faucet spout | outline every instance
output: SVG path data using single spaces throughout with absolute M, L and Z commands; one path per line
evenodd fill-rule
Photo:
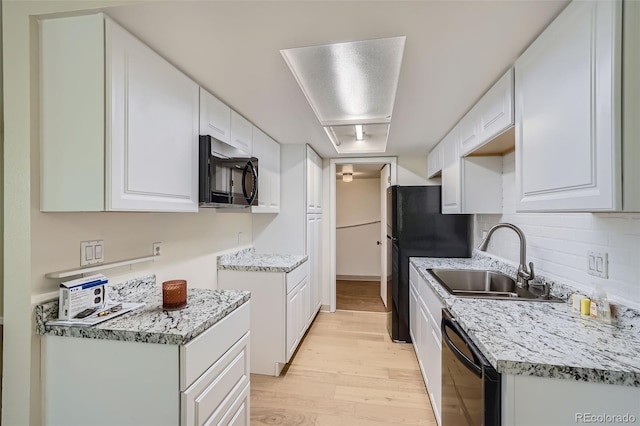
M 527 267 L 526 256 L 526 239 L 524 234 L 520 228 L 510 223 L 499 223 L 490 228 L 485 238 L 481 242 L 477 249 L 482 251 L 486 251 L 488 246 L 489 241 L 492 235 L 497 229 L 506 228 L 513 230 L 518 235 L 520 242 L 520 256 L 517 277 L 517 284 L 522 287 L 529 287 L 529 282 L 535 278 L 533 263 L 531 261 Z

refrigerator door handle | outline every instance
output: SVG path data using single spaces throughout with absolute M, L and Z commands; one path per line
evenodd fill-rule
M 390 241 L 396 242 L 398 239 L 395 237 L 394 237 L 387 235 L 387 239 L 392 240 Z

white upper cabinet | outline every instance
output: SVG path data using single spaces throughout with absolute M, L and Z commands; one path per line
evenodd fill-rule
M 478 117 L 479 137 L 480 145 L 494 138 L 510 127 L 514 125 L 514 72 L 512 67 L 492 86 L 479 102 L 478 107 Z
M 253 156 L 259 159 L 258 174 L 258 206 L 252 206 L 252 213 L 279 213 L 280 209 L 280 145 L 259 129 L 254 127 L 253 130 Z
M 442 190 L 442 214 L 498 214 L 502 212 L 502 156 L 460 157 L 460 148 L 463 140 L 457 125 L 445 138 L 441 143 L 443 151 Z
M 211 136 L 225 143 L 230 143 L 231 139 L 231 108 L 202 88 L 200 88 L 200 134 Z
M 306 193 L 307 201 L 307 213 L 322 213 L 322 159 L 311 147 L 307 146 L 307 195 Z
M 436 177 L 440 175 L 443 167 L 443 149 L 442 144 L 437 144 L 429 153 L 427 159 L 427 172 L 428 178 Z
M 460 161 L 459 150 L 459 132 L 457 126 L 439 143 L 442 145 L 443 155 L 442 182 L 442 213 L 460 213 L 462 208 L 461 199 Z
M 231 132 L 230 145 L 231 145 L 251 155 L 252 151 L 253 125 L 246 119 L 231 109 Z
M 114 22 L 100 14 L 40 21 L 41 132 L 41 211 L 198 211 L 198 85 Z
M 515 77 L 516 105 L 516 183 L 518 211 L 595 211 L 617 210 L 622 207 L 621 192 L 620 88 L 621 78 L 621 2 L 591 2 L 573 1 L 533 43 L 516 62 Z
M 460 143 L 459 147 L 460 149 L 460 157 L 466 154 L 476 147 L 480 145 L 479 130 L 479 122 L 478 117 L 480 116 L 477 106 L 475 106 L 460 120 L 457 126 L 458 128 Z
M 461 143 L 460 150 L 460 155 L 465 156 L 474 152 L 487 144 L 506 130 L 514 125 L 514 77 L 513 68 L 510 68 L 483 96 L 476 104 L 459 122 Z M 493 152 L 509 151 L 509 142 L 496 141 L 496 147 L 484 153 Z M 511 150 L 513 145 L 513 138 L 511 138 Z
M 107 73 L 111 78 L 107 82 L 107 94 L 111 99 L 111 107 L 107 112 L 107 122 L 110 127 L 106 164 L 111 177 L 107 181 L 107 210 L 197 211 L 198 195 L 198 85 L 113 21 L 106 19 Z

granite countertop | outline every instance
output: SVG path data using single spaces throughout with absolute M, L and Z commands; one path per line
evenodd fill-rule
M 617 318 L 612 324 L 606 324 L 573 311 L 569 303 L 556 303 L 464 298 L 452 296 L 426 270 L 430 268 L 453 269 L 478 269 L 497 270 L 515 278 L 516 269 L 512 266 L 494 259 L 476 250 L 471 259 L 411 258 L 411 262 L 473 341 L 497 371 L 504 374 L 525 375 L 640 387 L 640 312 L 617 305 Z M 537 277 L 536 282 L 548 282 L 551 286 L 551 294 L 566 300 L 574 290 L 563 284 Z
M 254 249 L 250 248 L 233 253 L 219 256 L 217 266 L 219 270 L 253 271 L 264 272 L 290 272 L 302 264 L 308 259 L 308 255 L 290 255 L 266 254 L 256 253 Z
M 162 311 L 162 291 L 155 281 L 155 275 L 150 275 L 109 287 L 109 295 L 112 300 L 122 302 L 146 302 L 145 306 L 139 309 L 90 327 L 50 326 L 45 324 L 49 320 L 56 319 L 58 315 L 58 301 L 51 302 L 36 306 L 36 325 L 38 334 L 61 336 L 179 345 L 186 344 L 249 300 L 250 291 L 196 289 L 188 288 L 187 307 L 176 311 Z

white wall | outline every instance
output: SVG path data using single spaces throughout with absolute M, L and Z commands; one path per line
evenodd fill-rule
M 541 274 L 584 290 L 589 294 L 597 283 L 615 299 L 633 307 L 640 308 L 640 213 L 515 213 L 515 154 L 511 153 L 503 157 L 503 215 L 476 215 L 475 237 L 476 247 L 481 239 L 482 232 L 497 222 L 511 222 L 522 228 L 527 240 L 527 258 L 534 263 L 537 272 Z M 519 244 L 515 233 L 501 229 L 494 233 L 488 252 L 517 263 L 519 258 Z M 604 279 L 587 275 L 587 254 L 589 250 L 609 252 L 609 279 Z
M 39 213 L 39 149 L 37 51 L 37 26 L 30 21 L 30 16 L 58 12 L 115 5 L 118 1 L 32 2 L 3 2 L 4 93 L 11 102 L 5 102 L 4 181 L 4 245 L 11 248 L 4 255 L 5 302 L 4 311 L 3 396 L 2 424 L 11 425 L 40 424 L 40 339 L 34 331 L 31 298 L 57 289 L 58 280 L 44 279 L 45 272 L 71 268 L 79 265 L 79 244 L 81 240 L 104 239 L 106 262 L 150 254 L 152 241 L 163 241 L 163 259 L 158 263 L 148 263 L 104 272 L 113 282 L 155 271 L 159 281 L 185 277 L 193 287 L 216 287 L 216 253 L 251 244 L 251 214 L 219 213 L 209 210 L 194 214 L 160 213 Z
M 397 159 L 398 164 L 397 175 L 397 184 L 402 186 L 421 185 L 439 185 L 441 184 L 439 179 L 427 179 L 427 158 L 426 154 L 421 156 L 402 156 Z
M 341 277 L 352 277 L 357 278 L 380 277 L 380 247 L 375 243 L 380 240 L 381 233 L 380 214 L 381 216 L 380 179 L 355 179 L 348 184 L 340 180 L 336 180 L 336 276 Z

